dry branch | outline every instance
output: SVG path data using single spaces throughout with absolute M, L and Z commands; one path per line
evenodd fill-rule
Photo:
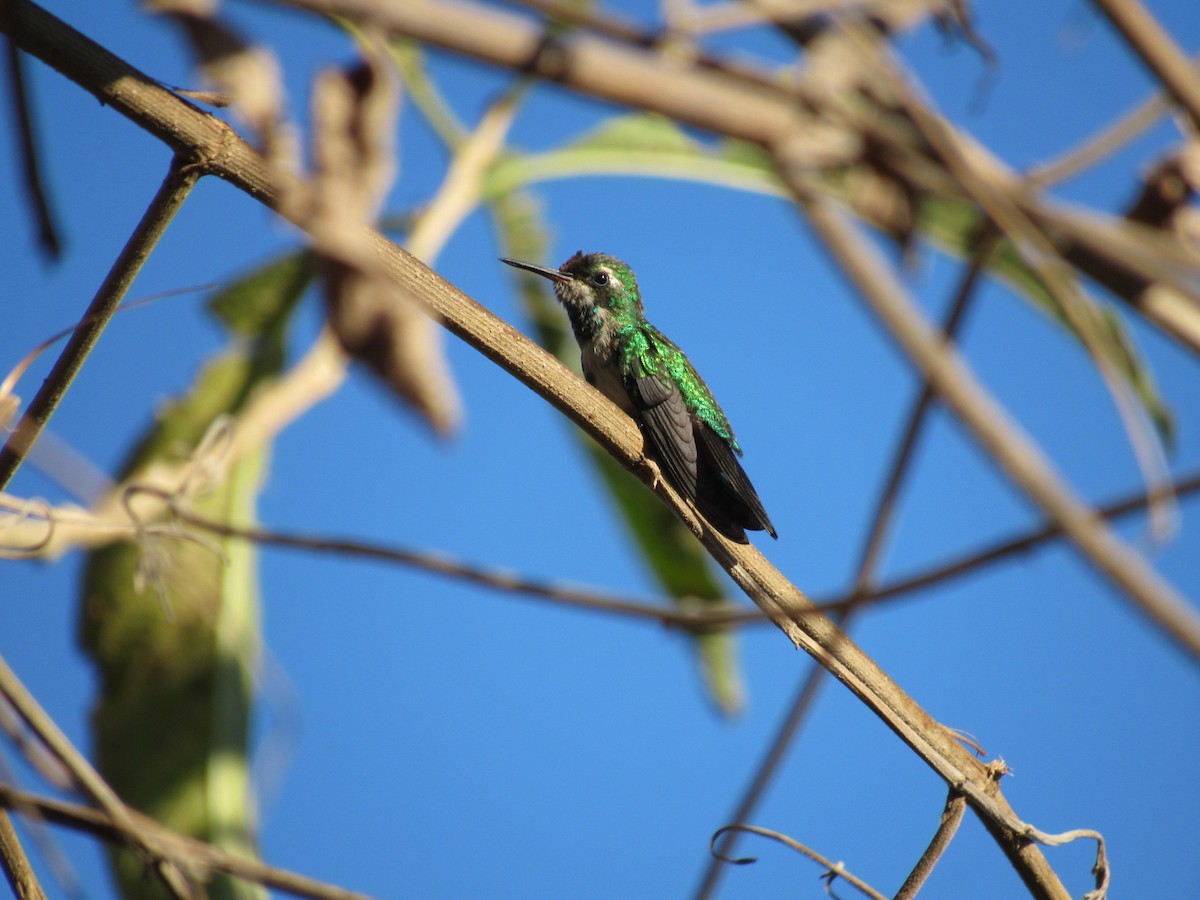
M 910 411 L 873 513 L 871 525 L 861 551 L 852 589 L 834 615 L 834 620 L 847 632 L 857 611 L 870 604 L 868 596 L 874 588 L 886 538 L 890 531 L 896 500 L 910 470 L 910 464 L 936 397 L 931 385 L 926 378 Z M 812 666 L 804 677 L 783 722 L 772 739 L 770 746 L 738 804 L 730 820 L 737 824 L 747 823 L 770 784 L 815 700 L 826 671 L 819 666 Z M 956 336 L 994 243 L 993 239 L 985 238 L 964 273 L 954 293 L 942 332 L 948 342 Z M 710 897 L 723 870 L 715 856 L 707 864 L 696 895 L 699 900 Z M 716 849 L 722 857 L 731 854 L 739 833 L 735 830 L 727 833 Z
M 177 862 L 190 868 L 228 875 L 298 896 L 316 898 L 320 900 L 367 900 L 366 896 L 230 853 L 216 846 L 169 831 L 151 819 L 131 811 L 133 818 L 144 833 L 153 834 L 158 845 Z M 110 842 L 120 842 L 123 833 L 103 811 L 17 790 L 0 783 L 0 809 L 27 810 L 37 814 L 47 821 L 86 832 Z
M 965 812 L 966 805 L 961 795 L 951 789 L 948 795 L 935 835 L 910 874 L 895 896 L 894 900 L 912 900 L 918 893 L 932 873 L 934 866 L 945 852 L 958 829 Z
M 118 257 L 51 371 L 0 453 L 0 490 L 6 486 L 34 444 L 76 376 L 147 259 L 200 176 L 200 172 L 186 164 L 186 159 L 177 156 L 172 162 L 170 170 L 138 225 Z
M 1200 131 L 1200 80 L 1194 68 L 1170 36 L 1138 0 L 1093 0 L 1094 5 L 1099 8 L 1157 78 L 1172 97 L 1190 117 L 1194 128 Z
M 7 40 L 5 49 L 8 67 L 8 79 L 14 110 L 13 115 L 20 142 L 22 175 L 32 214 L 37 224 L 40 245 L 48 258 L 56 261 L 62 254 L 62 242 L 51 207 L 41 168 L 40 157 L 29 94 L 29 88 L 24 73 L 24 66 L 21 52 L 15 43 Z
M 17 900 L 45 900 L 45 895 L 29 863 L 8 813 L 0 809 L 0 864 Z
M 872 900 L 887 900 L 883 895 L 861 879 L 849 872 L 841 862 L 835 863 L 816 851 L 794 839 L 777 831 L 753 825 L 728 825 L 718 830 L 713 836 L 710 842 L 710 851 L 717 861 L 737 865 L 751 864 L 757 861 L 755 857 L 731 858 L 723 854 L 716 846 L 719 839 L 726 836 L 730 833 L 743 832 L 760 836 L 776 841 L 818 863 L 824 867 L 826 871 L 823 877 L 829 889 L 837 878 L 842 878 Z

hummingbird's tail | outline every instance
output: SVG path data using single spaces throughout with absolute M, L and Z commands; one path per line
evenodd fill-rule
M 777 534 L 754 488 L 731 447 L 709 427 L 701 423 L 695 430 L 698 438 L 697 507 L 709 522 L 726 537 L 738 543 L 748 543 L 744 529 L 765 531 L 777 540 Z

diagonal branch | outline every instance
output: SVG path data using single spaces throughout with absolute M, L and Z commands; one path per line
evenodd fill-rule
M 938 827 L 932 840 L 895 896 L 894 900 L 912 900 L 927 881 L 937 863 L 945 852 L 958 829 L 964 815 L 966 806 L 964 798 L 951 788 L 944 806 Z
M 0 809 L 0 867 L 3 871 L 18 900 L 45 900 L 45 895 L 35 875 L 23 850 L 18 836 L 6 811 Z
M 299 896 L 327 900 L 366 900 L 365 896 L 253 860 L 232 854 L 217 846 L 171 832 L 153 820 L 131 811 L 138 826 L 145 832 L 154 834 L 159 845 L 179 863 L 234 877 Z M 21 791 L 0 783 L 0 809 L 30 809 L 48 821 L 90 833 L 106 841 L 121 841 L 122 831 L 103 811 Z
M 76 376 L 147 259 L 200 176 L 200 172 L 177 157 L 172 162 L 170 170 L 133 233 L 118 257 L 48 376 L 31 402 L 29 407 L 0 453 L 0 490 L 6 486 L 36 441 Z
M 1200 78 L 1183 52 L 1148 10 L 1137 0 L 1093 0 L 1094 5 L 1105 15 L 1190 118 L 1194 129 L 1200 130 Z
M 780 832 L 758 826 L 737 824 L 724 826 L 714 834 L 710 842 L 710 852 L 718 863 L 740 865 L 745 865 L 757 862 L 755 857 L 733 858 L 729 857 L 716 846 L 718 839 L 728 836 L 732 832 L 743 832 L 764 837 L 782 844 L 787 847 L 820 864 L 826 870 L 822 878 L 826 883 L 826 891 L 834 896 L 831 888 L 834 881 L 841 877 L 872 900 L 887 900 L 884 896 L 861 879 L 849 872 L 841 862 L 834 862 L 811 848 Z
M 857 611 L 869 602 L 868 595 L 874 588 L 878 565 L 893 517 L 896 502 L 935 396 L 930 383 L 926 379 L 911 409 L 878 500 L 862 551 L 851 591 L 832 617 L 846 631 Z M 827 671 L 819 666 L 813 666 L 803 679 L 789 710 L 730 820 L 738 824 L 747 823 L 774 777 L 812 704 Z M 958 334 L 968 305 L 995 244 L 995 235 L 993 231 L 984 239 L 956 289 L 943 329 L 943 336 L 950 341 Z M 724 869 L 715 857 L 709 860 L 696 895 L 699 900 L 711 896 Z M 732 854 L 739 832 L 730 830 L 716 847 L 721 856 Z

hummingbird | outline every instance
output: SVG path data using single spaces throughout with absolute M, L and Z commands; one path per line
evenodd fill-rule
M 738 460 L 743 452 L 724 413 L 707 386 L 682 351 L 646 320 L 643 303 L 635 275 L 627 264 L 609 254 L 577 252 L 556 269 L 508 258 L 500 261 L 551 280 L 559 303 L 564 307 L 581 352 L 582 367 L 586 380 L 635 420 L 643 434 L 650 456 L 677 492 L 692 503 L 716 530 L 731 540 L 746 544 L 745 529 L 764 530 L 777 539 L 777 534 L 755 490 Z

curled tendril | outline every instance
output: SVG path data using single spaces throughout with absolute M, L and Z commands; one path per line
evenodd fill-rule
M 29 498 L 17 503 L 5 497 L 1 502 L 8 508 L 8 514 L 0 515 L 0 536 L 5 530 L 14 529 L 26 521 L 41 520 L 46 523 L 46 534 L 41 540 L 34 544 L 22 547 L 10 547 L 0 546 L 0 558 L 17 560 L 37 557 L 52 541 L 57 526 L 50 503 L 42 498 Z

